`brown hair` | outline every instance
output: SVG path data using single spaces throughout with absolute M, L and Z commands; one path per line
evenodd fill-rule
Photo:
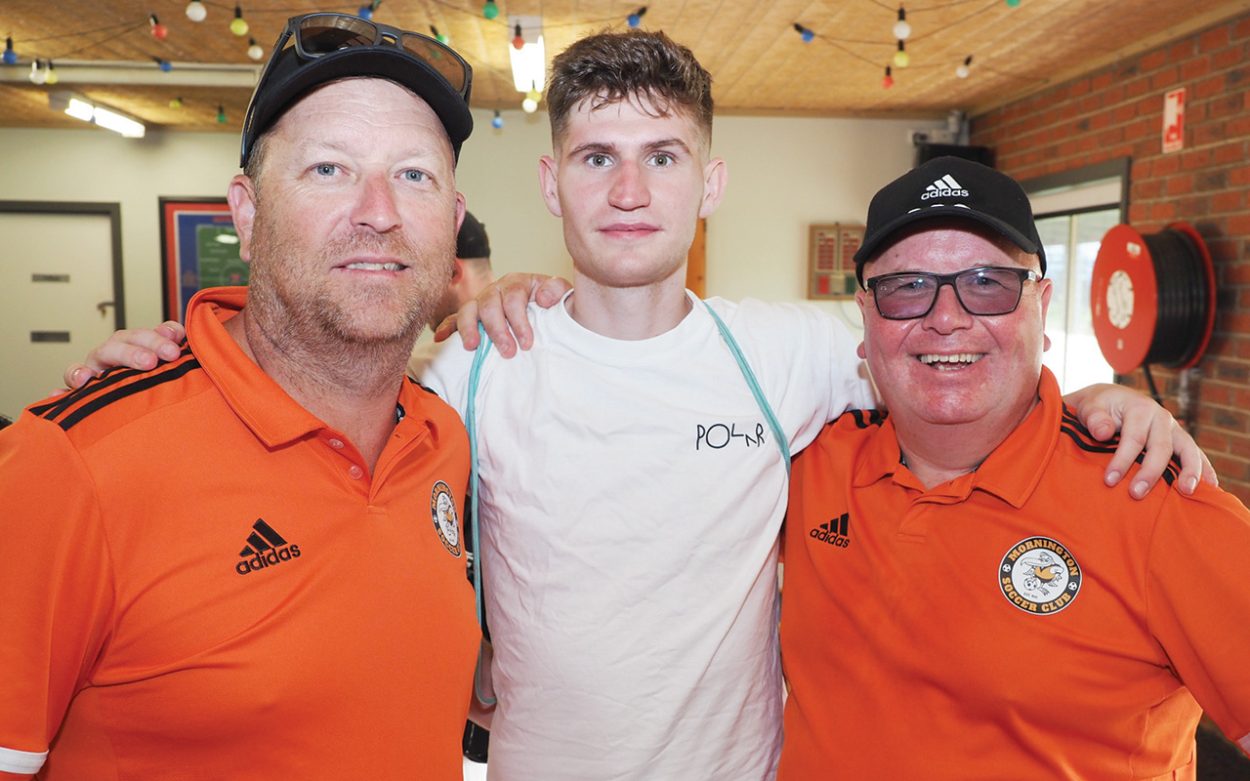
M 616 33 L 601 33 L 581 39 L 554 58 L 546 96 L 554 140 L 558 139 L 566 128 L 569 114 L 583 101 L 589 100 L 592 110 L 625 100 L 649 99 L 658 116 L 666 116 L 674 110 L 685 110 L 710 140 L 713 108 L 710 74 L 702 67 L 688 48 L 676 43 L 662 32 L 629 31 Z

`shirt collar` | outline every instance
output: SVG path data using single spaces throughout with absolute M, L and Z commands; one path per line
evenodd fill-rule
M 247 287 L 222 287 L 201 290 L 189 302 L 186 316 L 187 338 L 192 351 L 227 403 L 256 436 L 269 447 L 277 447 L 329 428 L 324 422 L 303 407 L 246 355 L 225 328 L 224 323 L 239 313 L 247 303 Z M 427 415 L 427 404 L 430 394 L 415 383 L 405 380 L 398 391 L 397 404 L 398 427 L 416 426 L 427 427 L 437 437 L 439 432 L 435 421 Z
M 1039 402 L 1009 436 L 982 463 L 978 469 L 927 491 L 903 464 L 892 417 L 887 416 L 884 423 L 870 436 L 854 472 L 853 483 L 854 487 L 865 487 L 890 477 L 900 486 L 958 501 L 965 500 L 973 490 L 987 491 L 1018 508 L 1024 504 L 1040 482 L 1043 466 L 1056 445 L 1060 430 L 1060 420 L 1063 413 L 1063 401 L 1053 374 L 1043 366 L 1038 387 Z

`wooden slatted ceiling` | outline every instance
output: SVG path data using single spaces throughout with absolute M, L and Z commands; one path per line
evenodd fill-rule
M 1250 0 L 1023 0 L 1013 9 L 1003 0 L 920 0 L 905 5 L 913 33 L 906 46 L 913 65 L 893 69 L 894 87 L 882 89 L 882 76 L 896 48 L 890 32 L 898 10 L 891 0 L 649 0 L 642 27 L 663 30 L 691 48 L 713 75 L 717 111 L 728 113 L 786 113 L 841 116 L 941 116 L 953 108 L 976 113 L 1141 50 L 1250 10 Z M 158 58 L 173 61 L 175 69 L 197 62 L 257 67 L 245 54 L 251 36 L 267 51 L 289 15 L 312 10 L 355 11 L 355 5 L 329 7 L 305 0 L 251 0 L 241 6 L 252 30 L 242 39 L 228 32 L 234 4 L 228 0 L 205 0 L 209 17 L 198 25 L 185 18 L 186 0 L 5 0 L 0 5 L 0 35 L 12 35 L 22 64 L 0 68 L 0 126 L 72 127 L 78 124 L 47 109 L 46 91 L 26 81 L 30 58 L 70 61 L 153 63 Z M 643 0 L 499 0 L 501 14 L 494 22 L 482 18 L 482 0 L 384 0 L 375 14 L 379 22 L 425 32 L 435 25 L 475 67 L 474 105 L 485 108 L 515 108 L 522 97 L 512 86 L 507 50 L 512 33 L 506 22 L 508 14 L 541 16 L 549 58 L 582 35 L 606 29 L 626 29 L 625 19 Z M 161 127 L 237 132 L 251 90 L 245 87 L 114 84 L 66 84 L 62 85 Z M 163 42 L 149 34 L 148 14 L 154 12 L 170 32 Z M 805 45 L 792 27 L 797 21 L 818 33 L 814 41 Z M 970 54 L 974 56 L 971 78 L 957 79 L 954 70 Z M 173 97 L 185 99 L 181 111 L 168 108 Z M 217 105 L 224 107 L 229 121 L 217 123 Z M 62 64 L 57 73 L 72 73 L 72 67 Z

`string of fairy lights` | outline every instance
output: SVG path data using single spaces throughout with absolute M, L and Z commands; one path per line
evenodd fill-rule
M 894 86 L 896 73 L 915 66 L 907 49 L 907 42 L 929 37 L 962 23 L 975 16 L 1004 4 L 1010 8 L 1020 7 L 1022 0 L 991 0 L 988 5 L 982 5 L 964 17 L 950 21 L 942 26 L 929 29 L 924 35 L 913 37 L 912 25 L 907 21 L 907 11 L 903 4 L 898 5 L 896 20 L 891 28 L 891 33 L 894 44 L 894 52 L 885 65 L 881 85 L 882 89 L 888 90 Z M 881 41 L 839 39 L 821 34 L 799 22 L 795 22 L 792 27 L 804 44 L 809 44 L 818 39 L 837 48 L 847 55 L 869 64 L 880 66 L 879 60 L 865 56 L 852 49 L 851 45 L 886 45 Z M 970 53 L 955 65 L 953 71 L 955 76 L 962 80 L 970 77 L 975 56 Z M 954 0 L 947 3 L 917 9 L 914 13 L 928 12 L 948 9 L 969 4 L 979 0 Z M 1020 79 L 1045 81 L 986 67 L 988 72 Z M 896 11 L 893 7 L 876 0 L 871 0 L 874 4 L 891 11 Z M 932 63 L 925 67 L 939 66 L 943 63 Z
M 1019 7 L 1023 0 L 993 0 L 986 6 L 983 0 L 959 0 L 912 9 L 914 15 L 978 3 L 978 7 L 966 16 L 926 30 L 923 35 L 915 35 L 904 4 L 895 8 L 879 0 L 868 1 L 896 15 L 888 39 L 858 40 L 825 35 L 800 22 L 794 22 L 792 28 L 804 45 L 819 41 L 835 48 L 850 57 L 884 69 L 880 87 L 889 90 L 904 71 L 918 67 L 937 67 L 942 63 L 913 64 L 907 44 L 933 35 L 994 7 Z M 142 19 L 126 21 L 100 28 L 15 42 L 11 34 L 6 37 L 1 61 L 5 67 L 22 64 L 17 45 L 27 46 L 49 40 L 78 40 L 76 44 L 52 57 L 38 57 L 30 60 L 30 81 L 37 85 L 55 85 L 60 80 L 55 67 L 55 59 L 66 59 L 121 35 L 145 28 L 156 42 L 165 42 L 171 33 L 154 10 Z M 250 35 L 250 26 L 240 1 L 231 5 L 215 0 L 188 0 L 183 11 L 187 19 L 198 24 L 208 20 L 211 7 L 231 14 L 228 29 L 231 35 L 247 41 L 246 54 L 251 61 L 261 62 L 268 51 Z M 485 0 L 477 13 L 447 0 L 426 0 L 426 2 L 459 13 L 478 15 L 486 21 L 508 26 L 508 21 L 500 18 L 501 10 L 497 0 Z M 954 75 L 962 81 L 973 74 L 974 55 L 970 53 L 954 64 Z M 525 95 L 521 107 L 528 113 L 535 111 L 541 98 L 541 85 L 535 83 Z M 557 24 L 543 24 L 543 29 L 575 25 L 620 24 L 620 15 L 607 18 Z M 882 58 L 863 55 L 860 50 L 865 46 L 880 47 L 889 45 L 893 40 L 893 52 L 882 66 Z M 363 19 L 371 20 L 384 0 L 371 0 L 353 11 Z M 630 28 L 640 27 L 649 7 L 640 6 L 625 16 L 625 23 Z M 526 44 L 520 24 L 512 24 L 510 45 L 519 50 Z M 289 15 L 306 12 L 307 8 L 267 8 L 256 13 Z M 170 60 L 152 55 L 153 66 L 165 73 L 174 68 Z M 431 22 L 429 33 L 443 44 L 450 44 L 450 39 Z M 504 123 L 501 111 L 496 107 L 491 125 L 500 130 Z M 987 67 L 979 63 L 987 71 L 1014 78 L 1029 78 Z M 185 101 L 178 96 L 169 101 L 170 108 L 181 109 Z M 217 107 L 217 121 L 224 124 L 227 120 L 223 105 Z M 492 69 L 490 77 L 500 78 Z

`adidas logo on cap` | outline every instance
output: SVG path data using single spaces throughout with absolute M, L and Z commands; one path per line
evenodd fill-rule
M 934 198 L 968 197 L 970 193 L 959 184 L 951 175 L 947 174 L 928 185 L 921 197 L 922 201 Z
M 855 253 L 856 279 L 863 285 L 864 267 L 895 239 L 899 232 L 919 221 L 934 218 L 951 218 L 972 220 L 1001 235 L 1027 253 L 1037 254 L 1041 270 L 1045 273 L 1045 252 L 1034 221 L 1028 197 L 1018 182 L 993 168 L 954 156 L 943 156 L 931 160 L 893 180 L 874 195 L 869 205 L 863 241 Z

